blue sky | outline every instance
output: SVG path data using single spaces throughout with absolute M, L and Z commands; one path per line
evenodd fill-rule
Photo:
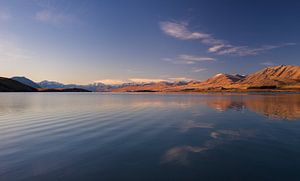
M 72 83 L 85 84 L 97 81 L 108 83 L 118 83 L 132 81 L 156 81 L 167 80 L 172 81 L 190 79 L 204 80 L 210 76 L 221 72 L 246 74 L 270 65 L 286 64 L 299 65 L 300 39 L 300 1 L 288 0 L 279 1 L 261 0 L 238 1 L 228 0 L 183 0 L 179 1 L 169 0 L 101 0 L 97 1 L 61 0 L 26 0 L 2 0 L 0 4 L 0 68 L 1 76 L 7 77 L 22 75 L 37 81 L 48 80 L 53 80 L 65 83 Z

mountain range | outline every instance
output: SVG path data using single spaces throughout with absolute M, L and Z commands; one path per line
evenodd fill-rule
M 150 85 L 140 85 L 130 86 L 119 88 L 112 90 L 118 92 L 183 92 L 187 92 L 216 91 L 255 91 L 280 90 L 278 91 L 287 90 L 300 90 L 300 66 L 284 65 L 280 65 L 266 68 L 253 73 L 246 76 L 237 74 L 233 75 L 221 73 L 209 78 L 205 81 L 191 81 L 181 85 L 161 83 L 154 83 Z
M 86 85 L 66 84 L 53 81 L 47 81 L 35 82 L 25 77 L 0 78 L 0 91 L 74 91 L 82 91 L 105 92 L 111 91 L 114 92 L 194 92 L 217 91 L 288 91 L 292 90 L 300 91 L 300 66 L 284 65 L 280 65 L 266 68 L 245 76 L 246 75 L 235 74 L 235 75 L 220 73 L 211 77 L 204 81 L 191 81 L 187 82 L 183 81 L 177 82 L 168 82 L 164 81 L 155 83 L 151 82 L 147 83 L 127 83 L 116 85 L 109 85 L 101 83 L 95 83 Z

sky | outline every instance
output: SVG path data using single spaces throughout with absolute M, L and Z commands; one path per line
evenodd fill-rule
M 0 0 L 0 76 L 6 77 L 19 76 L 25 76 L 35 81 L 49 80 L 65 83 L 87 84 L 95 82 L 101 82 L 109 84 L 117 84 L 125 82 L 143 82 L 191 80 L 203 80 L 217 73 L 242 74 L 247 74 L 268 66 L 283 64 L 299 65 L 300 45 L 300 1 L 290 0 L 273 1 L 269 0 L 158 0 L 47 0 Z

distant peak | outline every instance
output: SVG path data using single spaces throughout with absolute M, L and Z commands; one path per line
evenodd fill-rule
M 28 79 L 24 76 L 15 76 L 13 77 L 11 78 L 24 78 Z
M 222 73 L 219 73 L 214 76 L 214 77 L 218 77 L 226 74 Z

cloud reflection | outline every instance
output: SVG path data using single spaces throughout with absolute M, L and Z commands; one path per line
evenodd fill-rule
M 189 164 L 188 155 L 190 153 L 197 153 L 208 150 L 208 148 L 206 147 L 189 146 L 185 145 L 187 146 L 181 146 L 172 148 L 167 151 L 164 155 L 162 159 L 162 163 L 174 162 L 177 163 L 184 165 L 185 165 Z
M 164 153 L 161 163 L 163 164 L 168 163 L 172 163 L 179 164 L 185 166 L 189 165 L 191 161 L 191 154 L 197 153 L 198 154 L 207 151 L 211 150 L 217 147 L 232 141 L 248 138 L 252 137 L 256 135 L 256 131 L 255 130 L 231 129 L 222 129 L 218 130 L 211 131 L 209 135 L 212 138 L 205 141 L 203 145 L 195 146 L 185 145 L 183 146 L 179 146 L 171 148 Z
M 180 132 L 186 132 L 190 130 L 190 129 L 197 128 L 205 128 L 209 129 L 214 127 L 214 124 L 208 123 L 198 123 L 192 120 L 186 120 L 188 121 L 184 121 L 179 127 Z

